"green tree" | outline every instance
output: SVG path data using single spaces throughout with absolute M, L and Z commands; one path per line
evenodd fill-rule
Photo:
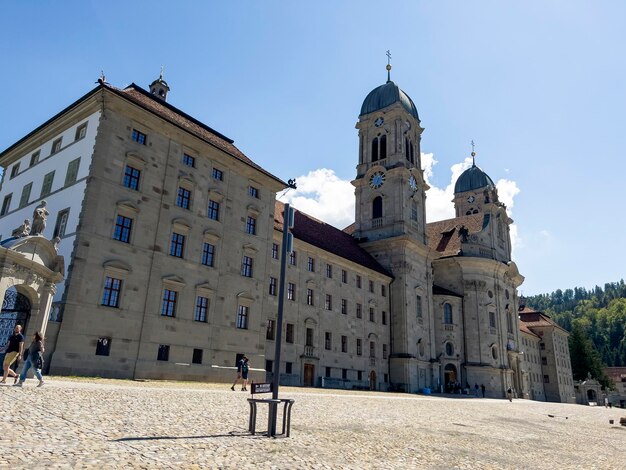
M 569 338 L 569 348 L 574 380 L 586 380 L 589 375 L 597 380 L 600 384 L 606 388 L 610 388 L 611 382 L 609 378 L 604 371 L 604 365 L 597 350 L 594 347 L 591 341 L 587 336 L 584 328 L 580 321 L 575 321 Z

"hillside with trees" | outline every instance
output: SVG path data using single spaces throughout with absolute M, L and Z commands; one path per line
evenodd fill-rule
M 606 283 L 603 288 L 598 286 L 591 290 L 577 287 L 563 291 L 559 289 L 551 293 L 527 297 L 526 305 L 547 314 L 561 326 L 570 332 L 570 352 L 575 380 L 584 380 L 588 372 L 602 382 L 606 381 L 601 370 L 603 366 L 626 366 L 626 286 L 623 279 L 618 282 Z

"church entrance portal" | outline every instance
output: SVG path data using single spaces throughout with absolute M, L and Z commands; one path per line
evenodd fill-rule
M 444 388 L 447 393 L 454 393 L 454 384 L 458 381 L 457 376 L 457 371 L 456 367 L 452 364 L 447 364 L 444 369 Z
M 9 338 L 13 333 L 16 324 L 22 325 L 22 331 L 25 332 L 26 330 L 31 311 L 31 305 L 29 299 L 24 295 L 18 292 L 15 287 L 10 287 L 5 293 L 0 312 L 0 345 L 6 344 Z M 4 358 L 4 352 L 0 355 Z
M 587 392 L 587 396 L 588 402 L 597 402 L 597 398 L 595 390 L 591 389 L 590 388 Z

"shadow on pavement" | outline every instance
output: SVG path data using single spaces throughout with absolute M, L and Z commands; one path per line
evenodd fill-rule
M 254 437 L 248 432 L 242 432 L 232 431 L 227 434 L 206 435 L 194 436 L 156 436 L 134 437 L 126 437 L 113 440 L 115 442 L 139 441 L 160 440 L 168 440 L 191 439 L 205 439 L 210 438 L 233 437 Z

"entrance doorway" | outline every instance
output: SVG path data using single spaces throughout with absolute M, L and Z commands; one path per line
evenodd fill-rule
M 455 393 L 455 386 L 458 382 L 457 371 L 456 367 L 452 364 L 447 364 L 444 369 L 444 388 L 446 393 Z
M 304 365 L 304 372 L 303 385 L 309 387 L 314 387 L 315 368 L 314 364 L 306 363 Z
M 597 402 L 597 396 L 595 390 L 591 389 L 590 388 L 587 392 L 588 403 L 589 402 Z
M 375 371 L 373 370 L 372 370 L 369 375 L 369 379 L 370 385 L 369 383 L 370 389 L 371 390 L 376 390 L 377 388 L 377 376 Z
M 0 311 L 0 345 L 6 344 L 9 338 L 14 332 L 15 326 L 18 324 L 22 326 L 22 333 L 25 334 L 30 316 L 31 306 L 29 299 L 24 295 L 18 292 L 15 287 L 10 287 L 6 292 L 2 303 L 2 307 Z M 0 359 L 4 359 L 4 353 L 0 353 Z

